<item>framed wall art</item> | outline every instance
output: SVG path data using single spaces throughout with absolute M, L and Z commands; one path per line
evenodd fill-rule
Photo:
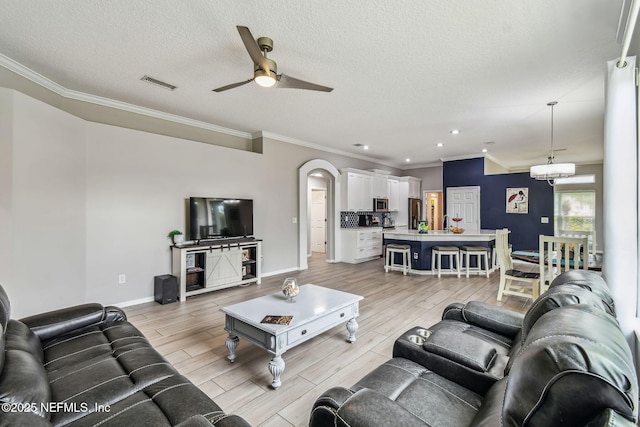
M 506 213 L 524 214 L 528 214 L 528 188 L 506 188 Z

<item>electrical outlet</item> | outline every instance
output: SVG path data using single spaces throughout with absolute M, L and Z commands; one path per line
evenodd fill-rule
M 121 284 L 125 284 L 126 282 L 126 275 L 124 274 L 120 274 L 118 277 L 118 283 Z
M 545 224 L 549 223 L 549 218 L 547 217 L 541 217 L 541 223 Z
M 416 260 L 417 260 L 419 255 L 418 252 L 414 252 L 413 255 L 413 259 Z
M 297 217 L 292 217 L 292 223 L 295 224 L 297 223 Z

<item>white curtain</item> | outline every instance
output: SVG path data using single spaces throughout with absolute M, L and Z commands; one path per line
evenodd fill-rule
M 604 213 L 604 241 L 603 274 L 614 295 L 618 319 L 631 348 L 636 349 L 635 330 L 637 326 L 639 277 L 638 270 L 639 261 L 638 256 L 640 217 L 638 213 L 638 160 L 636 94 L 635 77 L 636 57 L 627 57 L 625 68 L 616 68 L 617 60 L 607 62 L 608 74 L 606 85 L 603 182 Z

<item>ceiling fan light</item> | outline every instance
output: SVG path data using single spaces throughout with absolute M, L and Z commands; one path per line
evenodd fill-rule
M 552 180 L 558 178 L 565 178 L 571 176 L 575 174 L 575 164 L 571 163 L 549 163 L 547 164 L 531 166 L 530 171 L 530 176 L 538 180 Z
M 254 74 L 254 81 L 259 85 L 263 87 L 271 87 L 275 85 L 276 81 L 276 79 L 264 70 L 257 70 Z

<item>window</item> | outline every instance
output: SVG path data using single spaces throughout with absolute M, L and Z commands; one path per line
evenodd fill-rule
M 595 210 L 596 204 L 594 191 L 558 191 L 554 193 L 554 223 L 556 235 L 569 235 L 573 233 L 582 231 L 591 233 L 595 231 Z

